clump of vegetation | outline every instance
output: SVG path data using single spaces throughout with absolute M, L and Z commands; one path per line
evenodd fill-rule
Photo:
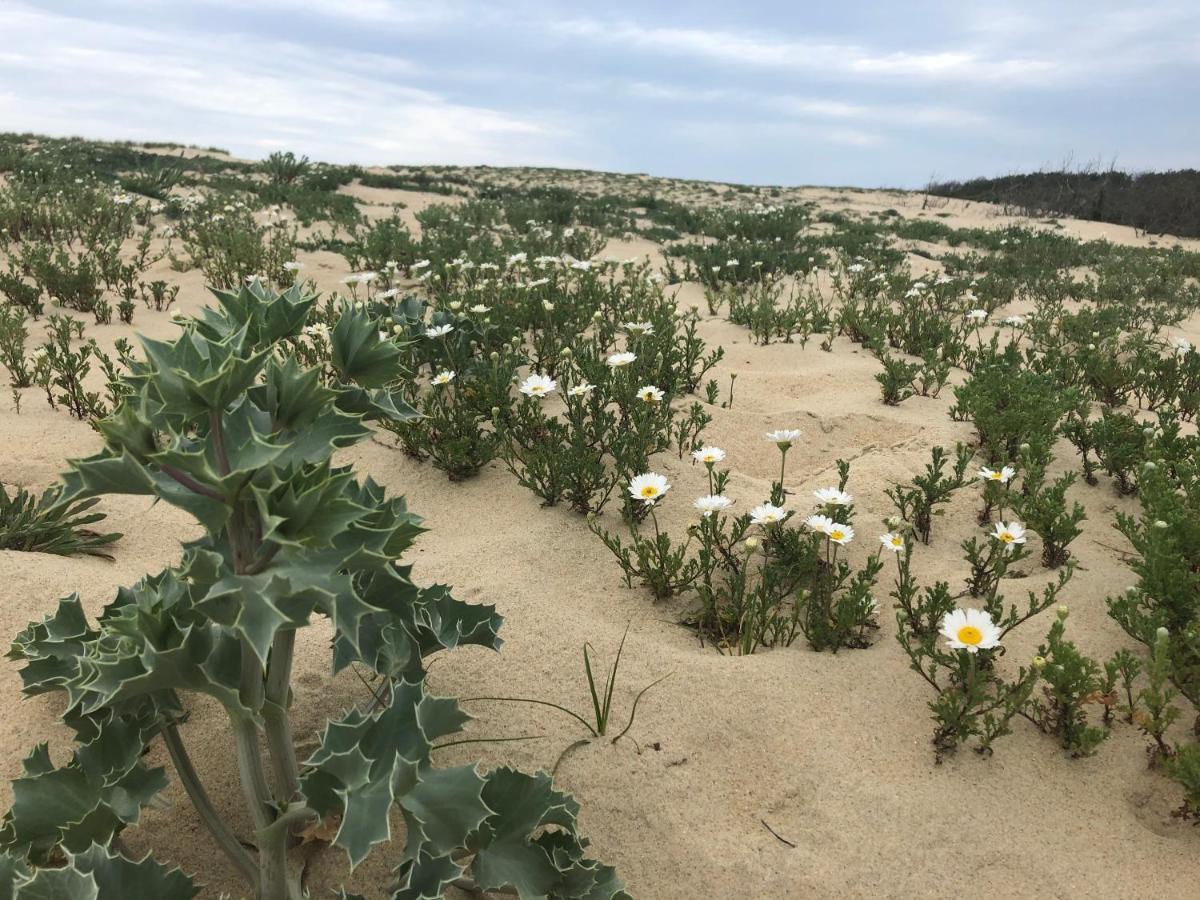
M 146 749 L 160 740 L 210 836 L 256 897 L 274 900 L 303 896 L 287 850 L 302 829 L 320 826 L 355 866 L 390 835 L 393 806 L 407 821 L 406 845 L 393 890 L 399 895 L 439 896 L 452 884 L 564 898 L 625 896 L 612 870 L 587 858 L 576 825 L 577 804 L 541 775 L 435 766 L 436 741 L 458 733 L 468 718 L 452 699 L 430 696 L 424 684 L 424 657 L 465 644 L 497 648 L 500 620 L 492 607 L 461 604 L 442 586 L 418 587 L 398 559 L 422 530 L 403 500 L 331 461 L 334 452 L 368 436 L 367 420 L 413 415 L 391 392 L 400 355 L 363 311 L 344 305 L 333 339 L 332 371 L 303 367 L 276 350 L 299 334 L 316 298 L 295 288 L 278 295 L 256 285 L 216 296 L 219 303 L 169 341 L 144 340 L 147 361 L 136 368 L 126 400 L 97 425 L 106 444 L 97 455 L 73 463 L 57 502 L 77 507 L 104 492 L 149 495 L 183 509 L 204 527 L 204 536 L 186 546 L 181 562 L 120 591 L 96 621 L 89 620 L 76 594 L 61 600 L 56 611 L 25 629 L 13 643 L 27 693 L 66 692 L 65 720 L 80 742 L 69 761 L 56 765 L 42 745 L 26 760 L 3 831 L 3 847 L 18 869 L 53 867 L 68 884 L 87 884 L 98 867 L 117 865 L 144 874 L 148 885 L 185 881 L 149 863 L 112 862 L 112 844 L 166 785 L 165 771 L 147 760 Z M 292 671 L 297 633 L 320 615 L 333 624 L 332 669 L 354 666 L 382 680 L 370 706 L 349 710 L 328 723 L 311 752 L 301 756 L 292 733 Z M 182 726 L 196 695 L 217 701 L 231 733 L 251 835 L 239 836 L 214 805 L 189 758 Z
M 0 549 L 66 555 L 82 554 L 109 557 L 108 547 L 122 535 L 115 533 L 99 533 L 87 527 L 106 519 L 105 514 L 93 510 L 100 498 L 63 501 L 58 488 L 49 488 L 38 498 L 23 488 L 17 488 L 11 495 L 0 482 Z

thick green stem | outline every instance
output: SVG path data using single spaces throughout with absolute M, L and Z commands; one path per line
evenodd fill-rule
M 254 720 L 243 713 L 233 715 L 236 753 L 243 793 L 258 832 L 263 832 L 275 822 L 276 816 L 272 793 L 268 781 L 259 742 L 260 732 Z M 287 873 L 286 842 L 281 846 L 259 846 L 259 900 L 287 900 Z M 249 643 L 243 641 L 242 652 L 241 701 L 249 710 L 262 710 L 264 702 L 264 679 L 258 658 Z
M 287 849 L 290 832 L 296 825 L 318 818 L 317 813 L 302 803 L 288 805 L 270 825 L 259 829 L 256 835 L 260 849 L 260 859 L 273 861 L 275 867 L 270 881 L 264 874 L 264 887 L 261 893 L 262 900 L 302 900 L 306 895 L 303 891 L 298 877 L 290 877 L 287 868 Z
M 272 646 L 266 680 L 263 713 L 265 721 L 265 731 L 278 797 L 291 801 L 299 791 L 299 766 L 296 758 L 289 718 L 290 692 L 290 683 L 296 633 L 293 629 L 277 633 Z
M 176 724 L 165 726 L 162 732 L 163 738 L 179 778 L 202 821 L 211 833 L 220 848 L 251 885 L 257 886 L 258 874 L 255 862 L 213 806 L 209 797 L 195 770 Z

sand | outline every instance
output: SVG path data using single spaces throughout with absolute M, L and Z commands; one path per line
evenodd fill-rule
M 434 659 L 429 681 L 435 693 L 532 696 L 584 710 L 588 703 L 580 650 L 586 640 L 608 657 L 630 626 L 613 716 L 623 723 L 636 690 L 668 672 L 672 674 L 642 699 L 630 740 L 578 746 L 562 758 L 556 778 L 583 803 L 582 824 L 600 858 L 615 864 L 637 898 L 1052 897 L 1195 898 L 1200 877 L 1200 833 L 1170 815 L 1181 799 L 1173 784 L 1147 768 L 1145 741 L 1123 724 L 1091 759 L 1069 759 L 1051 739 L 1021 720 L 988 760 L 966 750 L 936 766 L 930 746 L 929 691 L 896 644 L 894 618 L 885 613 L 874 647 L 831 655 L 798 644 L 741 658 L 721 656 L 678 623 L 683 607 L 625 588 L 615 562 L 577 514 L 543 507 L 497 463 L 463 484 L 404 456 L 383 436 L 346 454 L 359 470 L 404 495 L 431 527 L 412 553 L 419 582 L 448 581 L 462 599 L 496 604 L 506 619 L 501 654 L 471 648 Z M 753 346 L 745 329 L 705 316 L 700 334 L 727 353 L 714 375 L 722 384 L 738 373 L 734 408 L 714 408 L 705 439 L 726 449 L 734 474 L 727 492 L 743 510 L 765 498 L 778 458 L 764 430 L 799 426 L 805 435 L 789 457 L 788 487 L 802 503 L 810 490 L 835 482 L 835 459 L 849 458 L 861 541 L 849 549 L 855 562 L 870 552 L 877 522 L 892 511 L 883 490 L 921 470 L 933 446 L 972 438 L 970 426 L 949 420 L 952 391 L 886 408 L 879 400 L 876 360 L 843 338 L 826 354 L 817 344 Z M 197 532 L 185 515 L 142 498 L 108 497 L 101 506 L 122 537 L 113 561 L 0 552 L 0 635 L 11 635 L 74 590 L 95 613 L 117 588 L 178 559 L 179 543 Z M 1119 556 L 1126 542 L 1111 526 L 1116 511 L 1137 509 L 1102 482 L 1071 491 L 1088 509 L 1083 535 L 1071 547 L 1081 567 L 1064 595 L 1071 608 L 1069 635 L 1089 654 L 1104 658 L 1129 642 L 1105 611 L 1104 597 L 1132 580 Z M 36 390 L 26 390 L 21 415 L 0 395 L 0 458 L 4 482 L 39 489 L 51 484 L 67 459 L 94 451 L 98 441 L 88 426 L 49 409 Z M 536 741 L 458 746 L 439 755 L 445 766 L 472 761 L 548 770 L 583 733 L 579 724 L 548 709 L 520 704 L 472 703 L 471 737 L 537 735 Z M 243 890 L 173 782 L 164 808 L 149 810 L 127 842 L 200 875 L 208 898 Z M 9 710 L 0 739 L 0 804 L 9 802 L 8 782 L 36 741 L 49 740 L 60 759 L 66 745 L 58 698 L 21 699 L 16 665 L 0 665 L 0 701 Z M 330 679 L 325 627 L 305 630 L 297 652 L 295 732 L 302 740 L 364 694 L 354 677 Z M 238 833 L 248 836 L 220 712 L 201 704 L 183 730 L 201 773 Z M 975 532 L 975 492 L 965 489 L 914 559 L 921 580 L 963 580 L 959 541 Z M 788 193 L 833 209 L 897 209 L 908 217 L 922 214 L 920 195 L 810 188 Z M 659 466 L 675 487 L 661 507 L 661 520 L 681 533 L 704 473 L 668 453 Z M 1002 226 L 1013 220 L 984 205 L 953 202 L 924 214 L 952 225 Z M 135 331 L 162 336 L 174 331 L 166 315 L 138 309 L 133 326 L 88 327 L 104 342 Z M 349 882 L 377 897 L 400 848 L 382 848 Z M 356 187 L 354 194 L 377 211 L 403 201 L 408 215 L 436 196 Z M 347 876 L 341 851 L 325 850 L 312 864 L 314 897 Z M 177 309 L 192 313 L 207 301 L 199 272 L 175 273 L 160 262 L 161 275 L 183 285 Z M 1062 220 L 1066 233 L 1130 243 L 1152 240 L 1116 226 Z M 322 289 L 332 291 L 347 268 L 340 256 L 301 254 Z M 1030 658 L 1052 612 L 1016 632 L 1005 665 Z M 1034 545 L 1028 579 L 1005 586 L 1011 600 L 1047 582 Z M 605 253 L 657 256 L 657 245 L 639 240 L 613 242 Z M 704 308 L 701 288 L 685 284 L 677 302 Z M 1071 446 L 1061 445 L 1055 471 L 1076 465 Z M 913 254 L 914 271 L 938 268 Z

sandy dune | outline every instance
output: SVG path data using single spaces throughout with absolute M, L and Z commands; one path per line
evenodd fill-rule
M 452 695 L 503 694 L 543 698 L 581 709 L 588 703 L 579 650 L 586 640 L 610 654 L 630 624 L 615 716 L 623 720 L 636 689 L 669 671 L 672 676 L 644 697 L 630 740 L 577 747 L 560 760 L 557 779 L 583 803 L 582 822 L 600 857 L 616 865 L 634 896 L 651 900 L 750 897 L 1196 897 L 1200 876 L 1199 834 L 1169 815 L 1179 800 L 1171 783 L 1147 769 L 1142 737 L 1122 725 L 1091 759 L 1072 760 L 1023 720 L 989 760 L 965 751 L 935 766 L 929 742 L 928 687 L 912 673 L 894 638 L 895 621 L 885 613 L 874 647 L 835 655 L 814 653 L 801 643 L 739 659 L 718 654 L 677 623 L 682 608 L 624 588 L 615 563 L 581 518 L 563 509 L 545 509 L 497 463 L 458 485 L 378 439 L 348 456 L 360 470 L 406 496 L 431 529 L 414 553 L 417 580 L 449 582 L 464 599 L 495 603 L 506 618 L 501 655 L 469 648 L 432 663 L 432 690 Z M 734 408 L 713 408 L 706 439 L 726 449 L 734 472 L 728 492 L 743 510 L 764 498 L 778 461 L 764 430 L 798 426 L 805 434 L 789 458 L 788 488 L 802 507 L 812 489 L 834 482 L 837 457 L 853 460 L 850 482 L 865 540 L 849 549 L 855 561 L 870 553 L 876 523 L 892 511 L 883 489 L 920 471 L 932 446 L 971 438 L 971 426 L 948 419 L 953 394 L 886 407 L 879 400 L 876 359 L 840 338 L 831 353 L 791 344 L 752 345 L 745 329 L 706 316 L 700 333 L 727 353 L 714 375 L 723 385 L 738 373 Z M 67 592 L 79 591 L 92 611 L 111 598 L 116 587 L 173 561 L 195 527 L 177 511 L 136 498 L 111 497 L 101 507 L 124 535 L 112 561 L 0 552 L 0 635 L 11 635 Z M 1126 543 L 1111 525 L 1116 509 L 1135 509 L 1104 480 L 1072 489 L 1089 511 L 1084 533 L 1071 547 L 1081 566 L 1067 593 L 1073 638 L 1087 654 L 1106 657 L 1127 641 L 1105 610 L 1104 597 L 1130 580 L 1119 554 Z M 40 489 L 52 483 L 68 457 L 85 455 L 98 443 L 88 426 L 51 411 L 32 388 L 16 416 L 7 392 L 0 393 L 0 457 L 4 482 Z M 444 752 L 443 764 L 481 760 L 549 770 L 582 734 L 576 723 L 552 711 L 522 704 L 472 703 L 471 736 L 538 736 L 526 742 L 469 745 Z M 211 897 L 241 889 L 175 785 L 167 808 L 151 810 L 128 842 L 201 875 Z M 57 699 L 21 700 L 16 666 L 0 666 L 0 695 L 9 711 L 0 741 L 2 798 L 23 757 L 40 739 L 64 747 Z M 297 735 L 311 734 L 327 717 L 363 697 L 363 687 L 350 675 L 331 682 L 324 630 L 314 627 L 297 652 Z M 199 766 L 237 829 L 245 834 L 231 752 L 215 710 L 200 707 L 183 730 Z M 963 579 L 959 542 L 974 531 L 975 492 L 966 488 L 914 559 L 922 582 Z M 920 195 L 805 188 L 784 195 L 838 208 L 922 214 Z M 669 453 L 659 467 L 675 484 L 659 515 L 681 533 L 704 473 Z M 957 226 L 1001 227 L 1012 220 L 983 205 L 954 202 L 924 214 Z M 350 190 L 372 217 L 403 201 L 405 218 L 438 196 L 357 187 Z M 134 325 L 88 329 L 106 342 L 135 330 L 158 336 L 172 332 L 168 316 L 138 309 Z M 333 290 L 348 269 L 339 255 L 301 255 L 322 290 Z M 183 285 L 177 308 L 192 313 L 207 301 L 199 272 L 174 273 L 161 263 L 162 275 Z M 1066 234 L 1133 243 L 1152 241 L 1124 228 L 1063 220 Z M 344 877 L 342 854 L 326 850 L 313 865 L 314 896 Z M 386 877 L 386 849 L 349 880 L 361 890 L 376 890 Z M 656 244 L 614 240 L 604 252 L 619 256 L 657 254 Z M 1044 583 L 1049 575 L 1030 561 L 1030 577 L 1007 588 L 1011 600 Z M 702 290 L 691 283 L 678 292 L 679 305 L 704 307 Z M 1035 646 L 1017 641 L 1006 665 L 1028 658 Z M 1073 464 L 1073 449 L 1065 443 L 1058 451 L 1058 470 Z M 1021 634 L 1034 643 L 1045 628 L 1034 625 Z M 937 264 L 913 255 L 914 270 Z

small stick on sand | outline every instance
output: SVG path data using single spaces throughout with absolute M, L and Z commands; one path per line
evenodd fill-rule
M 784 844 L 794 849 L 798 846 L 798 845 L 783 837 L 770 826 L 764 819 L 760 819 L 760 823 L 777 839 Z

